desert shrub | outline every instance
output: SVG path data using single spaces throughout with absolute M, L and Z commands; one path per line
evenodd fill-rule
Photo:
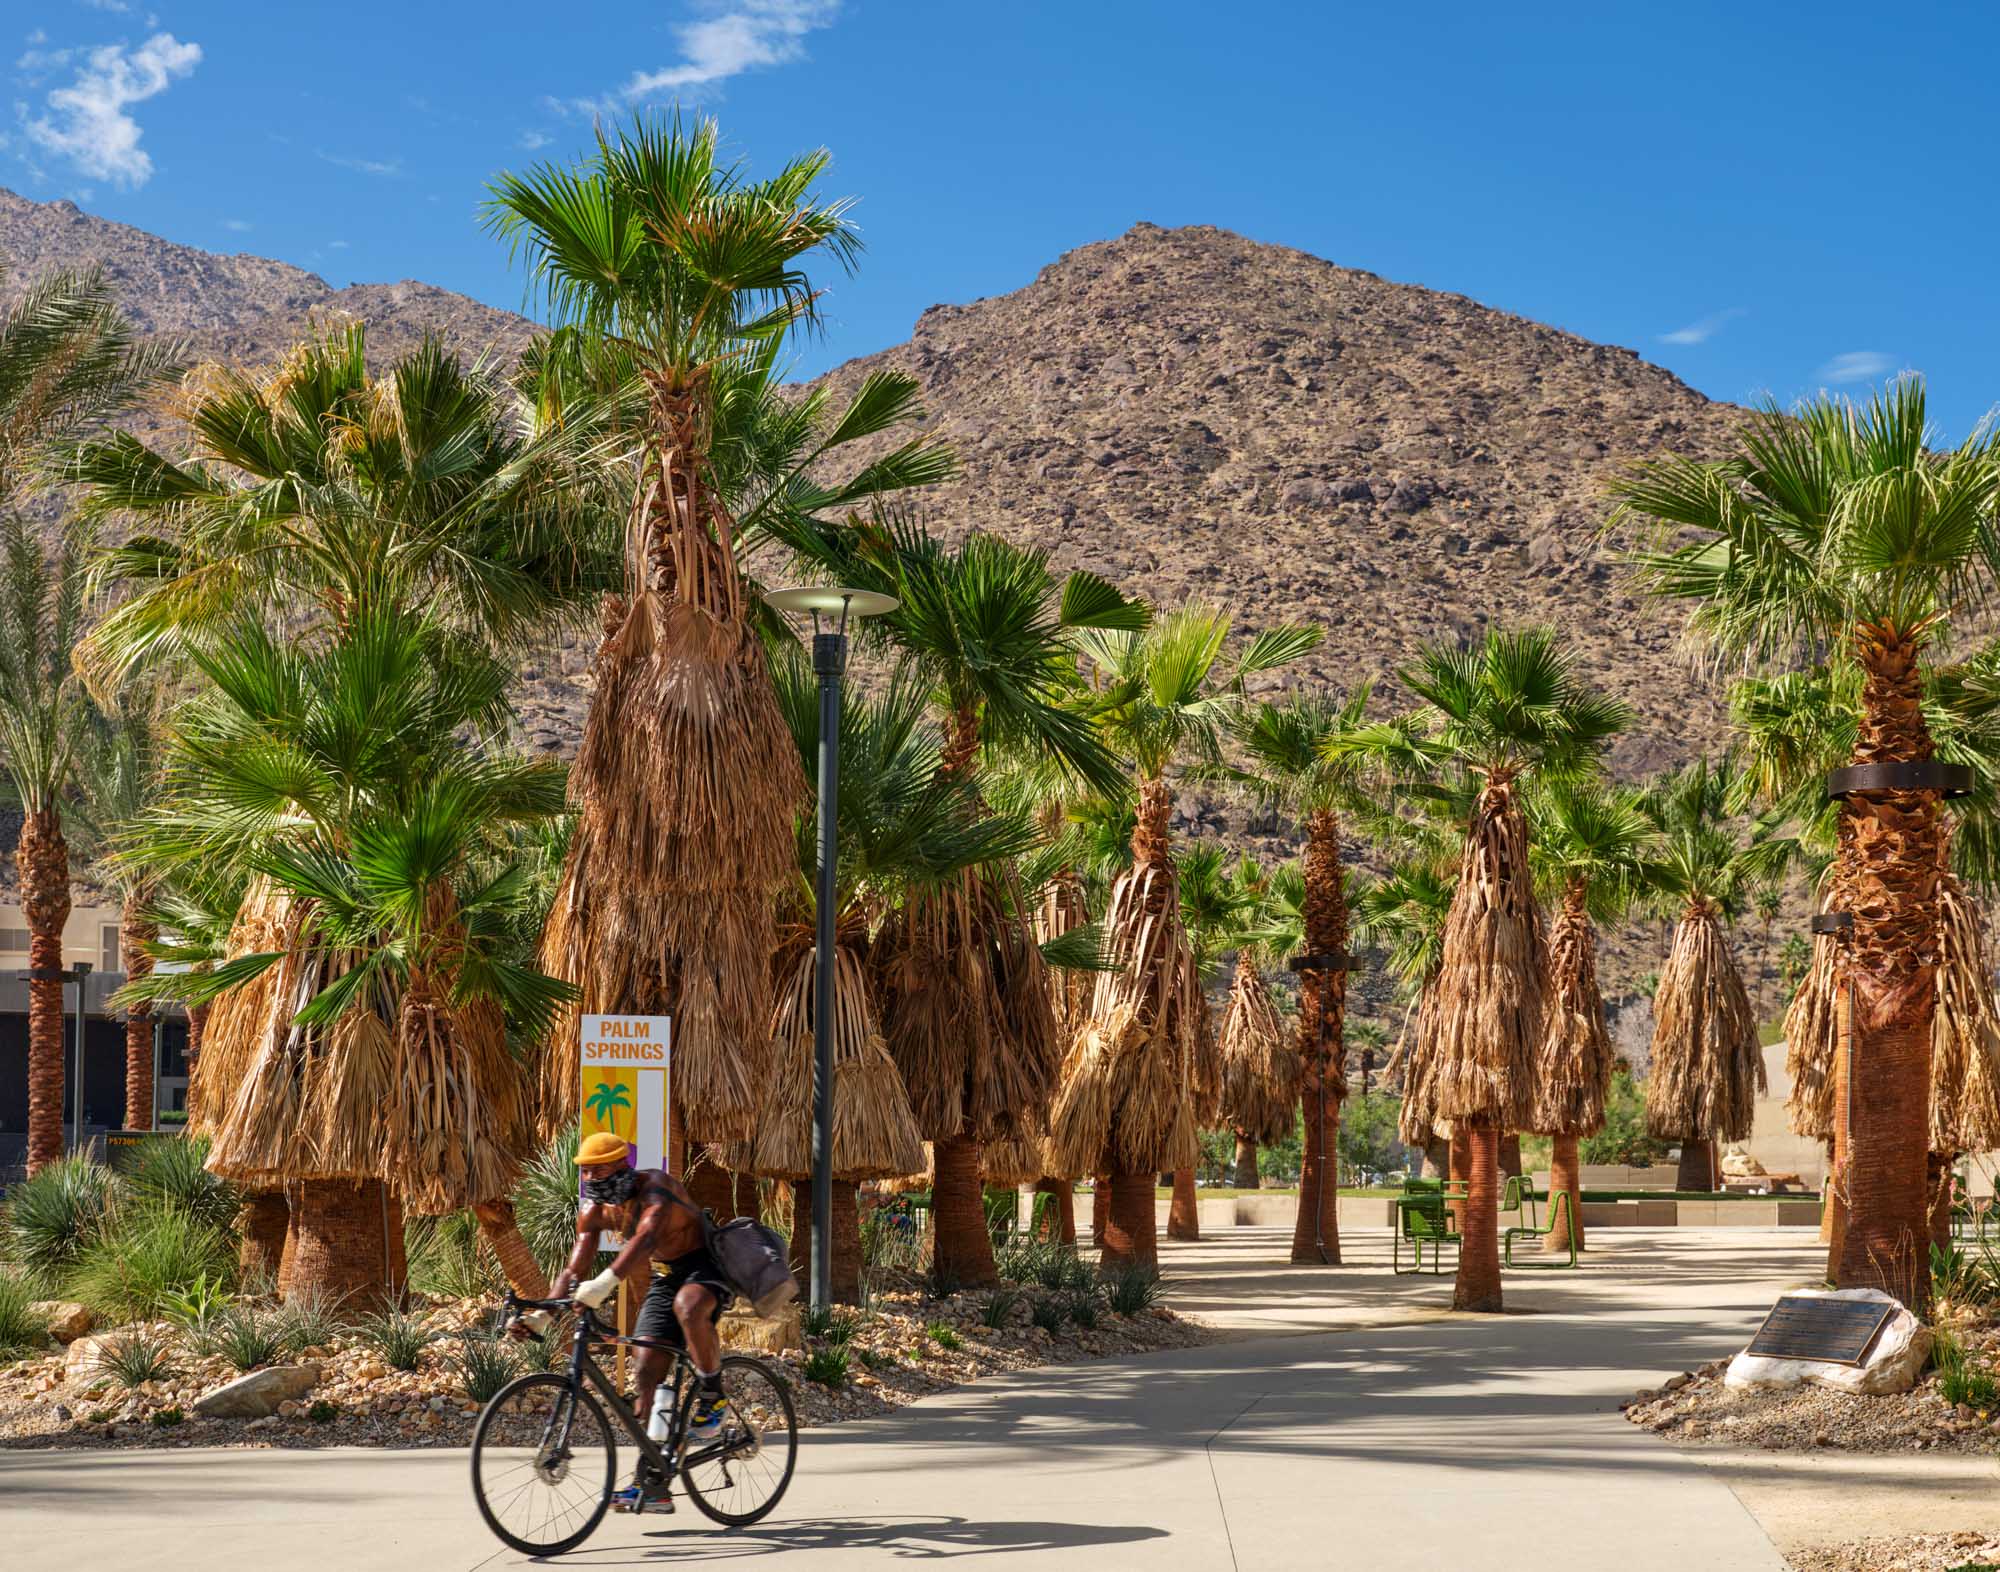
M 4 1252 L 10 1261 L 50 1277 L 59 1276 L 78 1261 L 103 1231 L 116 1194 L 116 1180 L 109 1170 L 81 1156 L 63 1158 L 9 1189 L 5 1209 Z
M 49 1337 L 46 1321 L 28 1307 L 41 1297 L 39 1286 L 29 1274 L 15 1269 L 0 1268 L 0 1360 L 22 1357 L 37 1352 L 46 1347 Z
M 1030 1302 L 1030 1315 L 1033 1325 L 1052 1334 L 1060 1330 L 1065 1323 L 1066 1313 L 1063 1301 L 1051 1294 L 1036 1295 Z
M 319 1424 L 329 1423 L 338 1416 L 339 1410 L 336 1404 L 327 1399 L 317 1399 L 308 1408 L 306 1416 L 311 1422 Z
M 410 1287 L 420 1292 L 447 1299 L 485 1298 L 500 1293 L 505 1286 L 503 1273 L 480 1237 L 476 1217 L 469 1210 L 438 1217 L 412 1218 L 405 1225 L 405 1246 Z M 572 1213 L 570 1238 L 574 1239 L 574 1217 Z
M 954 1327 L 945 1321 L 931 1321 L 924 1327 L 924 1334 L 939 1347 L 949 1351 L 955 1351 L 962 1347 L 962 1340 Z
M 1580 1161 L 1586 1164 L 1648 1166 L 1665 1157 L 1668 1147 L 1650 1135 L 1645 1123 L 1644 1094 L 1628 1070 L 1615 1070 L 1607 1096 L 1605 1123 L 1598 1133 L 1582 1138 L 1579 1144 Z
M 1080 1328 L 1088 1329 L 1096 1326 L 1104 1305 L 1095 1290 L 1071 1290 L 1062 1299 L 1062 1307 L 1068 1319 Z
M 1968 1405 L 1975 1409 L 1989 1411 L 2000 1405 L 2000 1386 L 1991 1370 L 1969 1349 L 1953 1329 L 1941 1324 L 1934 1329 L 1932 1364 L 1936 1371 L 1939 1395 L 1948 1403 Z
M 575 1245 L 578 1208 L 578 1180 L 573 1161 L 578 1142 L 578 1129 L 573 1126 L 538 1151 L 524 1167 L 513 1197 L 517 1224 L 535 1259 L 553 1273 L 567 1258 Z
M 1972 1254 L 1952 1246 L 1932 1244 L 1930 1251 L 1932 1300 L 1941 1318 L 1949 1318 L 1950 1313 L 1960 1308 L 1984 1306 L 1993 1302 L 1998 1288 L 1986 1253 Z
M 172 1305 L 194 1291 L 197 1284 L 225 1286 L 233 1282 L 235 1261 L 232 1243 L 225 1230 L 156 1202 L 121 1206 L 112 1223 L 91 1242 L 66 1278 L 66 1292 L 104 1316 L 130 1320 L 163 1317 Z
M 310 1349 L 328 1347 L 345 1329 L 344 1319 L 334 1300 L 316 1290 L 295 1290 L 273 1314 L 272 1319 L 285 1351 L 292 1355 L 302 1354 Z
M 422 1352 L 433 1340 L 434 1334 L 416 1317 L 393 1301 L 386 1304 L 381 1311 L 358 1322 L 355 1329 L 363 1343 L 381 1356 L 390 1368 L 402 1371 L 413 1371 L 419 1368 Z
M 182 1328 L 193 1341 L 199 1339 L 216 1318 L 234 1302 L 234 1297 L 220 1279 L 203 1273 L 184 1289 L 167 1295 L 162 1308 L 165 1318 Z
M 275 1361 L 282 1355 L 285 1345 L 283 1328 L 274 1314 L 261 1313 L 249 1305 L 238 1304 L 222 1311 L 203 1333 L 203 1342 L 197 1345 L 197 1352 L 218 1354 L 238 1371 L 247 1372 Z
M 926 1240 L 908 1210 L 892 1201 L 867 1213 L 861 1221 L 861 1296 L 864 1304 L 872 1303 L 886 1287 L 915 1285 L 923 1280 L 928 1269 Z
M 233 1224 L 242 1202 L 237 1188 L 204 1168 L 210 1145 L 204 1136 L 146 1141 L 126 1183 L 132 1195 L 141 1201 L 169 1208 L 221 1230 Z
M 452 1359 L 452 1366 L 468 1398 L 482 1405 L 490 1401 L 519 1372 L 512 1348 L 498 1339 L 467 1334 L 461 1338 L 461 1351 Z
M 129 1390 L 147 1382 L 164 1379 L 175 1373 L 172 1342 L 164 1335 L 142 1326 L 100 1339 L 96 1353 L 94 1370 Z
M 184 1422 L 186 1416 L 178 1404 L 154 1411 L 150 1417 L 150 1423 L 157 1428 L 169 1428 L 177 1426 Z
M 803 1335 L 819 1340 L 830 1346 L 844 1347 L 851 1341 L 860 1324 L 858 1316 L 826 1305 L 807 1306 L 801 1313 L 801 1328 Z
M 1099 1278 L 1106 1306 L 1115 1313 L 1128 1316 L 1138 1314 L 1156 1305 L 1163 1295 L 1163 1281 L 1157 1268 L 1138 1264 L 1102 1269 Z
M 843 1346 L 817 1348 L 807 1354 L 802 1364 L 802 1372 L 805 1379 L 830 1388 L 837 1388 L 847 1384 L 849 1367 L 849 1350 Z
M 1003 1287 L 988 1294 L 981 1303 L 980 1310 L 981 1325 L 989 1329 L 1003 1329 L 1010 1324 L 1015 1308 L 1026 1298 L 1021 1288 Z

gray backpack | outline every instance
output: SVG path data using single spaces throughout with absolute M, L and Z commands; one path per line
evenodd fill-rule
M 753 1218 L 740 1218 L 718 1226 L 705 1214 L 708 1251 L 721 1273 L 737 1293 L 750 1302 L 759 1316 L 771 1317 L 797 1298 L 798 1288 L 786 1256 L 783 1242 L 776 1232 Z

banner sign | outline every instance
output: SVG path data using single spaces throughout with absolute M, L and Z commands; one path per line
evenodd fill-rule
M 642 1168 L 665 1169 L 668 1165 L 670 1109 L 671 1018 L 663 1016 L 585 1015 L 580 1020 L 580 1138 L 608 1130 L 628 1142 L 628 1164 Z

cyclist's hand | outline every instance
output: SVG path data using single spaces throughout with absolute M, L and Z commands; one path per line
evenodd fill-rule
M 573 1291 L 573 1297 L 579 1303 L 593 1309 L 600 1307 L 617 1291 L 618 1279 L 615 1271 L 608 1269 L 598 1275 L 576 1286 Z
M 508 1324 L 507 1330 L 510 1335 L 522 1341 L 545 1336 L 554 1322 L 551 1313 L 537 1310 L 523 1313 Z

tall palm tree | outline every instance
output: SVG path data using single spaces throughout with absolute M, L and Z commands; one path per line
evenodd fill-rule
M 1572 659 L 1547 631 L 1490 631 L 1470 650 L 1431 646 L 1399 676 L 1424 703 L 1415 720 L 1430 754 L 1479 778 L 1482 787 L 1466 829 L 1456 885 L 1442 937 L 1436 982 L 1418 1015 L 1402 1117 L 1405 1139 L 1421 1145 L 1438 1123 L 1450 1122 L 1465 1151 L 1467 1190 L 1461 1213 L 1462 1242 L 1453 1306 L 1460 1310 L 1499 1311 L 1502 1307 L 1498 1241 L 1498 1151 L 1501 1134 L 1529 1127 L 1533 1117 L 1535 1057 L 1544 1035 L 1547 952 L 1528 859 L 1529 835 L 1519 790 L 1530 782 L 1587 776 L 1597 771 L 1600 749 L 1628 718 L 1624 705 L 1591 693 L 1577 676 Z
M 1240 1188 L 1259 1187 L 1258 1148 L 1291 1135 L 1298 1112 L 1300 1064 L 1289 1023 L 1278 1013 L 1260 966 L 1274 922 L 1274 880 L 1246 856 L 1231 880 L 1237 895 L 1233 937 L 1237 945 L 1236 963 L 1220 1032 L 1221 1074 L 1220 1112 L 1237 1141 L 1232 1181 Z
M 397 1209 L 432 1215 L 472 1207 L 511 1278 L 531 1293 L 541 1276 L 503 1205 L 529 1146 L 528 1110 L 513 1044 L 542 1032 L 570 990 L 517 959 L 507 914 L 530 875 L 509 857 L 513 827 L 545 821 L 563 811 L 563 768 L 510 754 L 500 742 L 509 666 L 403 612 L 375 608 L 351 618 L 341 638 L 288 647 L 253 621 L 191 657 L 209 685 L 174 716 L 164 797 L 132 828 L 126 857 L 163 873 L 218 864 L 243 869 L 253 880 L 226 963 L 173 980 L 184 1000 L 217 1000 L 218 1020 L 196 1070 L 212 1169 L 257 1190 L 293 1183 L 295 1206 L 281 1289 L 351 1298 L 398 1286 Z
M 1780 666 L 1817 663 L 1829 650 L 1848 654 L 1863 674 L 1862 712 L 1853 756 L 1858 765 L 1923 763 L 1936 749 L 1922 712 L 1922 667 L 1956 610 L 1988 597 L 2000 562 L 1993 512 L 2000 495 L 2000 434 L 1985 427 L 1949 452 L 1934 452 L 1922 381 L 1905 377 L 1861 408 L 1826 396 L 1787 414 L 1770 404 L 1747 419 L 1734 456 L 1715 464 L 1673 458 L 1642 465 L 1616 485 L 1614 522 L 1632 520 L 1694 538 L 1663 542 L 1639 557 L 1641 577 L 1656 594 L 1692 601 L 1690 631 L 1723 657 Z M 1855 1045 L 1851 1102 L 1857 1112 L 1849 1150 L 1850 1219 L 1836 1273 L 1840 1286 L 1879 1286 L 1918 1306 L 1926 1300 L 1927 1130 L 1941 868 L 1938 790 L 1897 787 L 1852 791 L 1840 804 L 1840 884 L 1850 912 Z
M 1181 607 L 1141 632 L 1083 632 L 1078 641 L 1094 667 L 1091 710 L 1111 750 L 1133 762 L 1139 801 L 1131 838 L 1132 864 L 1114 883 L 1103 920 L 1108 964 L 1095 981 L 1087 1028 L 1072 1049 L 1053 1112 L 1052 1142 L 1062 1166 L 1073 1172 L 1109 1173 L 1109 1207 L 1103 1252 L 1112 1262 L 1152 1264 L 1157 1256 L 1153 1183 L 1161 1170 L 1192 1167 L 1195 1155 L 1194 1107 L 1212 1094 L 1220 1076 L 1205 1003 L 1180 910 L 1170 841 L 1174 790 L 1168 775 L 1183 762 L 1214 762 L 1243 702 L 1246 680 L 1296 660 L 1319 643 L 1320 630 L 1285 625 L 1254 636 L 1229 667 L 1222 661 L 1230 619 L 1211 607 Z
M 1116 790 L 1124 777 L 1095 730 L 1073 703 L 1075 640 L 1084 630 L 1143 628 L 1149 612 L 1091 573 L 1055 577 L 1044 554 L 976 532 L 949 548 L 910 516 L 884 513 L 835 526 L 797 515 L 774 517 L 769 528 L 806 567 L 848 586 L 891 594 L 898 608 L 871 624 L 872 636 L 894 650 L 901 669 L 930 693 L 944 733 L 942 769 L 968 786 L 968 812 L 981 804 L 984 763 L 992 755 L 1018 752 L 1069 780 Z M 973 1285 L 996 1276 L 982 1201 L 981 1156 L 985 1143 L 1042 1133 L 1062 1051 L 1027 900 L 1005 866 L 967 866 L 954 878 L 914 892 L 891 916 L 875 952 L 887 1037 L 926 1139 L 933 1142 L 935 1257 L 942 1276 Z
M 1662 910 L 1677 913 L 1673 944 L 1654 999 L 1656 1020 L 1647 1085 L 1647 1129 L 1657 1139 L 1680 1142 L 1682 1156 L 1677 1188 L 1710 1191 L 1717 1183 L 1714 1158 L 1720 1144 L 1747 1138 L 1753 1125 L 1755 1097 L 1766 1085 L 1758 1026 L 1725 927 L 1743 914 L 1756 883 L 1781 870 L 1790 851 L 1786 842 L 1755 834 L 1746 843 L 1734 811 L 1743 781 L 1732 757 L 1716 762 L 1701 758 L 1649 785 L 1639 803 L 1661 839 L 1657 858 L 1648 874 L 1648 893 Z
M 770 1069 L 774 897 L 793 872 L 793 822 L 807 789 L 774 694 L 742 577 L 729 456 L 716 443 L 733 426 L 725 397 L 788 332 L 815 322 L 817 293 L 802 267 L 815 256 L 850 265 L 859 248 L 845 205 L 814 193 L 829 160 L 823 150 L 792 160 L 763 181 L 722 160 L 713 123 L 686 128 L 675 118 L 603 134 L 586 162 L 500 176 L 486 211 L 489 226 L 526 259 L 534 289 L 602 383 L 615 380 L 640 393 L 621 592 L 606 601 L 596 687 L 572 781 L 578 818 L 565 877 L 544 937 L 544 965 L 580 987 L 576 1011 L 669 1013 L 676 1018 L 675 1109 L 690 1142 L 717 1143 L 749 1137 Z M 556 1031 L 545 1064 L 562 1065 L 574 1014 Z
M 1304 921 L 1303 950 L 1308 957 L 1339 956 L 1349 948 L 1349 921 L 1342 863 L 1342 814 L 1356 805 L 1358 790 L 1385 749 L 1360 747 L 1363 735 L 1385 743 L 1398 738 L 1393 727 L 1368 728 L 1364 717 L 1371 690 L 1364 684 L 1342 703 L 1302 689 L 1247 711 L 1237 729 L 1256 793 L 1270 805 L 1295 817 L 1303 834 Z M 1295 1264 L 1339 1264 L 1338 1183 L 1326 1181 L 1336 1151 L 1342 1102 L 1346 1095 L 1344 1029 L 1348 971 L 1309 969 L 1300 973 L 1299 1088 L 1305 1131 L 1300 1183 L 1301 1205 L 1290 1256 Z
M 15 858 L 22 909 L 29 936 L 28 1169 L 31 1174 L 62 1156 L 62 1111 L 64 1092 L 63 931 L 71 909 L 70 858 L 63 825 L 64 794 L 72 775 L 75 753 L 89 723 L 87 703 L 71 659 L 84 628 L 87 536 L 82 529 L 68 529 L 48 555 L 20 513 L 0 510 L 0 760 L 22 804 L 24 820 Z
M 1560 904 L 1549 940 L 1549 977 L 1544 1032 L 1537 1053 L 1535 1130 L 1552 1138 L 1546 1249 L 1553 1252 L 1584 1248 L 1578 1141 L 1601 1130 L 1614 1062 L 1597 977 L 1595 924 L 1620 918 L 1647 877 L 1647 857 L 1656 835 L 1633 795 L 1589 783 L 1558 782 L 1530 798 L 1531 857 L 1541 895 Z M 1557 1196 L 1563 1192 L 1569 1201 L 1559 1210 Z

